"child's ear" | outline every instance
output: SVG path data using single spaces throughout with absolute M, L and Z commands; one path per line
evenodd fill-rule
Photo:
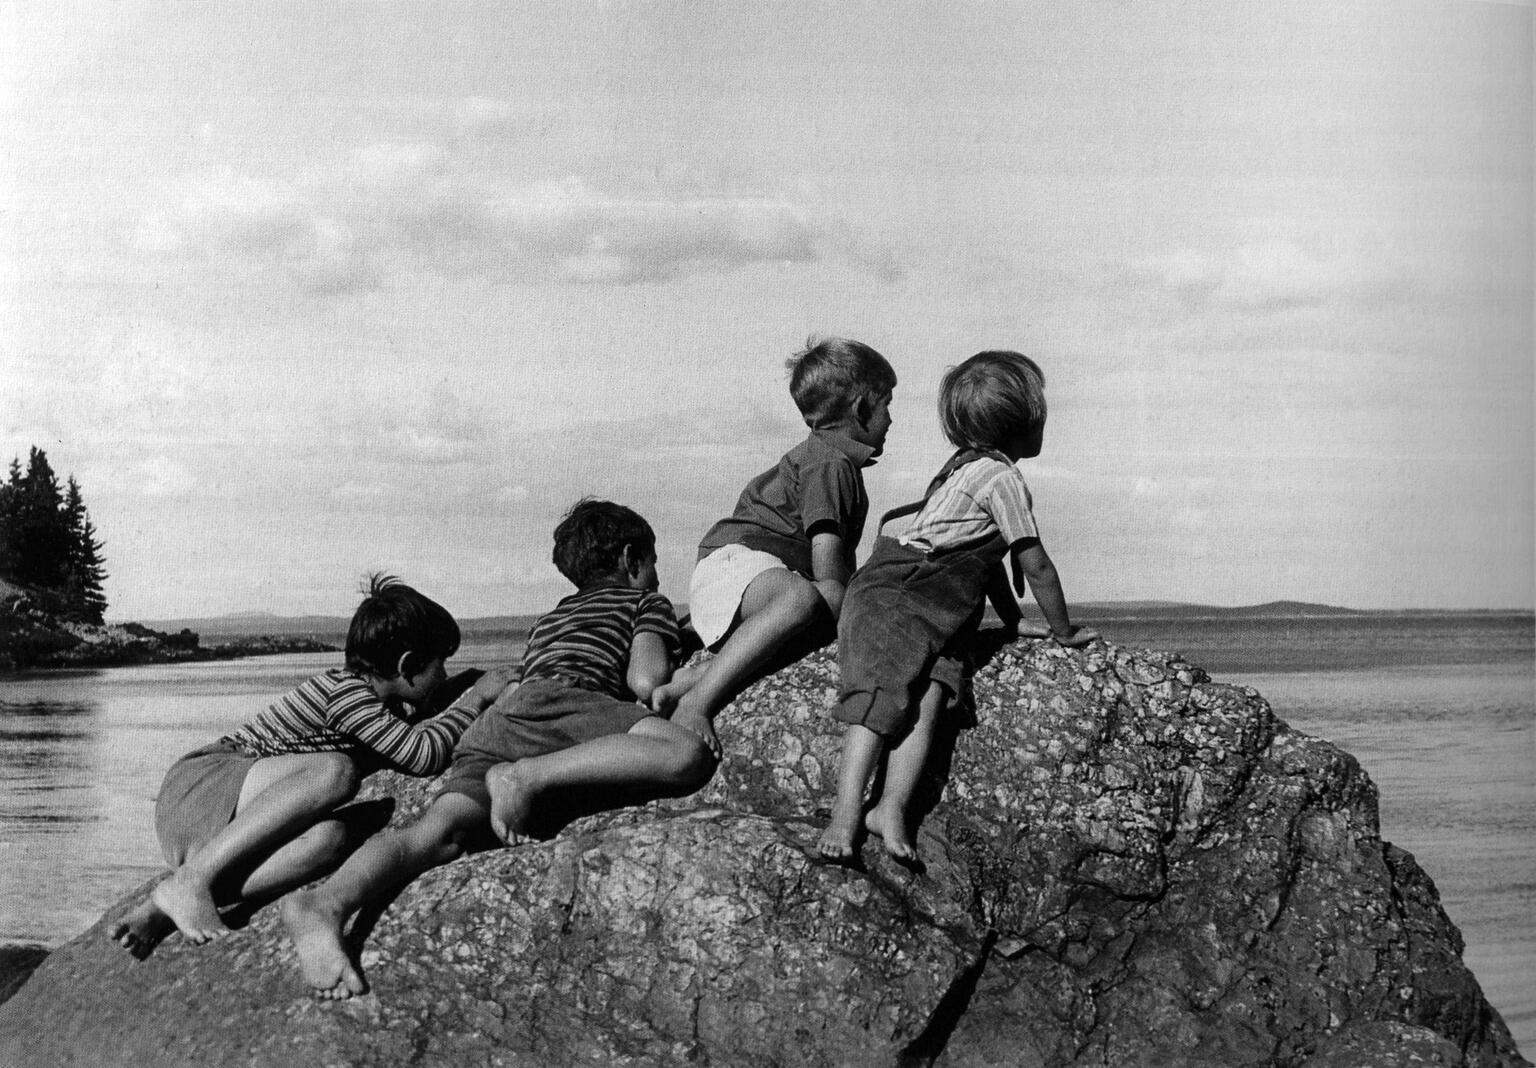
M 398 677 L 407 680 L 411 679 L 419 669 L 416 665 L 417 657 L 413 651 L 407 651 L 401 654 L 397 666 Z
M 621 549 L 620 561 L 625 573 L 631 576 L 639 575 L 641 555 L 633 544 L 624 544 Z

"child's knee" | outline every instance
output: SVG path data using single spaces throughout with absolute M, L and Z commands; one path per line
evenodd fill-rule
M 813 582 L 796 575 L 794 581 L 786 583 L 774 599 L 774 609 L 788 617 L 807 625 L 819 616 L 825 607 L 823 597 Z
M 317 793 L 331 806 L 339 805 L 351 799 L 358 789 L 360 779 L 354 762 L 349 756 L 339 753 L 318 753 L 310 772 L 310 779 Z
M 711 777 L 715 766 L 715 759 L 704 741 L 690 732 L 686 732 L 688 736 L 678 741 L 673 748 L 673 761 L 668 775 L 673 785 L 685 787 L 701 786 Z

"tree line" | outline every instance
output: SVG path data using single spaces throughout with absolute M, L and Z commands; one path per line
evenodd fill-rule
M 24 473 L 18 457 L 12 460 L 7 481 L 0 483 L 0 577 L 28 589 L 42 608 L 68 618 L 96 624 L 102 623 L 107 604 L 102 585 L 107 576 L 101 552 L 103 548 L 88 514 L 79 485 L 71 474 L 62 488 L 43 450 L 32 446 Z

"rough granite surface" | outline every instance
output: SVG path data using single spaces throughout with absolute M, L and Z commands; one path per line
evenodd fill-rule
M 897 865 L 873 842 L 855 869 L 821 863 L 814 848 L 831 796 L 842 731 L 828 713 L 836 698 L 836 657 L 819 653 L 749 689 L 718 722 L 727 759 L 699 793 L 586 816 L 572 808 L 551 813 L 550 840 L 469 857 L 427 874 L 351 931 L 371 991 L 342 1004 L 308 997 L 272 907 L 215 946 L 193 947 L 172 936 L 142 963 L 115 946 L 105 932 L 149 887 L 118 904 L 93 928 L 51 954 L 0 1011 L 0 1064 L 24 1068 L 78 1065 L 557 1066 L 1102 1066 L 1354 1068 L 1418 1065 L 1476 1068 L 1527 1065 L 1461 959 L 1462 939 L 1414 858 L 1379 838 L 1375 787 L 1348 753 L 1290 729 L 1253 690 L 1215 683 L 1176 655 L 1123 650 L 1099 641 L 1083 652 L 1030 641 L 992 649 L 982 636 L 972 704 L 940 742 L 923 793 L 920 872 Z M 430 782 L 375 775 L 367 796 L 395 796 L 397 823 L 430 797 Z

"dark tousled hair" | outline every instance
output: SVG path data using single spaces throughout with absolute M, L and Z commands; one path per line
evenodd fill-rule
M 1043 373 L 1035 361 L 1017 352 L 988 349 L 947 370 L 941 381 L 939 395 L 939 416 L 945 436 L 958 447 L 997 448 L 1010 436 L 1034 431 L 1042 427 L 1047 414 Z
M 815 428 L 834 424 L 846 417 L 850 408 L 861 399 L 872 399 L 895 389 L 897 377 L 889 362 L 873 348 L 860 342 L 836 337 L 819 339 L 813 336 L 807 340 L 806 347 L 785 362 L 790 374 L 790 392 L 807 425 Z
M 655 535 L 649 524 L 637 513 L 622 505 L 586 496 L 574 504 L 554 530 L 553 562 L 562 574 L 580 589 L 600 579 L 611 576 L 623 567 L 623 547 L 629 545 L 645 555 L 655 553 Z
M 458 649 L 461 638 L 460 629 L 451 614 L 439 604 L 389 574 L 375 573 L 368 576 L 364 589 L 365 597 L 352 617 L 345 646 L 345 666 L 350 670 L 390 680 L 398 675 L 402 657 L 408 653 L 422 659 L 421 665 L 407 660 L 407 674 L 416 674 L 427 660 L 450 657 Z

